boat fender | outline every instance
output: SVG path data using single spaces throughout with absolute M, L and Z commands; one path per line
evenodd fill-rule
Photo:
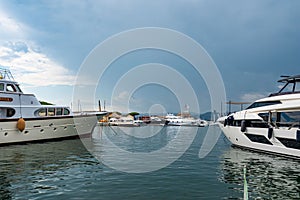
M 274 128 L 270 127 L 268 129 L 268 138 L 270 139 L 273 135 L 273 129 Z
M 224 127 L 226 127 L 228 122 L 227 117 L 224 121 Z
M 246 132 L 246 122 L 247 121 L 243 120 L 241 122 L 241 132 Z
M 25 128 L 25 120 L 23 118 L 19 118 L 17 122 L 17 129 L 22 132 Z
M 297 130 L 296 135 L 296 141 L 299 142 L 300 142 L 300 130 Z

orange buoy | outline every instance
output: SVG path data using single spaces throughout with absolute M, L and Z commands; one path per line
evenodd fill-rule
M 25 128 L 25 120 L 23 118 L 19 118 L 17 122 L 17 126 L 18 130 L 22 132 Z

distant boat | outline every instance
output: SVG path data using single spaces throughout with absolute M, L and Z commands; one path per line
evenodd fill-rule
M 295 76 L 287 76 L 278 81 L 285 84 L 283 88 L 278 92 L 272 94 L 265 98 L 257 100 L 246 109 L 218 119 L 219 125 L 225 135 L 231 142 L 235 146 L 251 149 L 259 151 L 272 153 L 300 159 L 300 88 L 298 87 L 300 83 L 300 75 Z
M 150 119 L 150 125 L 165 125 L 165 119 L 160 118 L 162 117 L 155 116 L 151 116 Z
M 135 120 L 129 117 L 122 117 L 118 119 L 116 118 L 111 118 L 108 123 L 109 126 L 114 126 L 131 127 L 137 127 L 145 124 L 144 123 L 142 120 Z
M 204 120 L 200 119 L 196 119 L 191 117 L 185 118 L 184 118 L 180 116 L 176 116 L 172 114 L 167 114 L 165 118 L 165 125 L 172 126 L 194 126 L 203 127 L 208 126 L 208 122 Z
M 102 112 L 86 113 L 88 112 L 73 113 L 69 107 L 52 105 L 42 105 L 33 94 L 24 94 L 20 88 L 18 83 L 15 82 L 10 70 L 6 69 L 0 68 L 0 145 L 6 144 L 19 143 L 48 140 L 69 138 L 91 133 L 99 118 L 106 114 L 106 112 Z

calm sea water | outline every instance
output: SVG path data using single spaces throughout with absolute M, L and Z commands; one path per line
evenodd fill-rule
M 167 127 L 155 132 L 159 128 L 149 127 L 141 127 L 122 129 L 107 127 L 96 129 L 93 135 L 93 139 L 87 138 L 83 141 L 92 153 L 87 150 L 80 139 L 35 144 L 15 145 L 0 147 L 0 199 L 243 199 L 243 166 L 246 165 L 250 199 L 295 199 L 300 198 L 300 170 L 298 161 L 232 148 L 222 134 L 211 152 L 205 158 L 199 159 L 199 150 L 205 139 L 207 128 L 197 128 L 196 136 L 191 145 L 183 155 L 169 166 L 155 171 L 144 173 L 127 173 L 110 168 L 101 162 L 101 154 L 109 154 L 109 148 L 104 148 L 108 139 L 124 149 L 133 152 L 151 152 L 165 146 L 177 137 L 173 127 Z M 156 134 L 147 139 L 142 138 L 142 134 L 153 134 L 153 129 Z M 128 164 L 128 160 L 125 156 L 119 163 Z M 138 134 L 139 138 L 133 137 L 131 135 Z M 107 136 L 103 138 L 103 130 Z

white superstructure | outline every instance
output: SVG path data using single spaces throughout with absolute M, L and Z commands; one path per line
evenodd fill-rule
M 100 112 L 92 114 L 87 113 L 73 114 L 70 107 L 50 105 L 42 105 L 33 94 L 24 94 L 20 88 L 17 82 L 15 82 L 9 70 L 0 68 L 0 145 L 5 144 L 27 142 L 73 137 L 91 133 L 99 117 L 100 117 L 106 114 L 105 112 Z
M 268 97 L 256 101 L 246 109 L 239 112 L 233 113 L 225 117 L 219 118 L 218 121 L 223 132 L 233 145 L 246 148 L 273 153 L 296 158 L 300 158 L 300 89 L 297 84 L 300 86 L 300 75 L 292 76 L 285 77 L 277 82 L 285 83 L 284 87 L 277 93 L 273 93 Z
M 203 127 L 208 125 L 208 124 L 205 120 L 197 119 L 191 118 L 193 117 L 185 118 L 180 116 L 176 116 L 172 114 L 167 114 L 165 118 L 165 124 L 171 126 L 196 126 Z

